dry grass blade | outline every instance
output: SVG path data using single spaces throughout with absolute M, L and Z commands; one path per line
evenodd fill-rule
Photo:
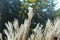
M 2 40 L 2 34 L 0 32 L 0 40 Z

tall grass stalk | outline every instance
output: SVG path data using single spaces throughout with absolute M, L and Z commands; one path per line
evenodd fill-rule
M 0 32 L 0 40 L 2 40 L 2 34 Z

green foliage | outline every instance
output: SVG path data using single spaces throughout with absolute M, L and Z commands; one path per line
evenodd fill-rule
M 55 15 L 56 18 L 60 18 L 60 9 L 56 11 L 54 15 Z

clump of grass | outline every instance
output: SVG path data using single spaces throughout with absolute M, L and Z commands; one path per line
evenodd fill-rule
M 18 22 L 18 20 L 16 18 L 13 23 L 12 25 L 12 23 L 8 21 L 8 23 L 5 23 L 5 24 L 7 28 L 8 29 L 4 29 L 4 31 L 7 37 L 6 40 L 60 40 L 60 19 L 55 20 L 53 24 L 50 20 L 49 18 L 48 21 L 47 21 L 45 29 L 42 29 L 43 25 L 39 25 L 39 22 L 36 27 L 36 28 L 31 31 L 35 31 L 30 35 L 30 37 L 28 37 L 29 35 L 30 26 L 31 24 L 31 20 L 34 14 L 32 9 L 30 9 L 28 13 L 28 19 L 25 19 L 24 24 L 21 24 L 19 27 Z M 2 35 L 0 38 L 2 40 Z M 43 30 L 44 30 L 44 31 L 43 32 Z
M 24 24 L 21 24 L 21 26 L 18 25 L 18 21 L 19 20 L 15 19 L 13 25 L 12 23 L 8 21 L 8 25 L 6 22 L 5 24 L 8 30 L 5 29 L 4 31 L 7 37 L 7 40 L 27 40 L 27 36 L 29 32 L 31 21 L 32 18 L 34 14 L 32 10 L 33 10 L 32 8 L 30 11 L 29 9 L 28 15 L 28 19 L 25 19 Z M 13 28 L 14 28 L 14 29 L 13 30 Z
M 46 26 L 44 33 L 44 36 L 45 40 L 60 40 L 60 20 L 58 18 L 55 22 L 54 20 L 54 23 L 50 23 L 52 22 L 48 19 Z
M 42 32 L 41 28 L 42 30 L 42 25 L 39 26 L 39 22 L 34 30 L 33 28 L 34 33 L 33 33 L 29 36 L 31 37 L 27 39 L 30 40 L 42 40 L 43 35 Z

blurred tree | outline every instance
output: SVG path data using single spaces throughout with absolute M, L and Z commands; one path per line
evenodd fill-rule
M 3 27 L 2 29 L 5 27 L 3 26 L 5 22 L 9 21 L 7 20 L 12 21 L 13 21 L 15 17 L 16 18 L 19 19 L 20 24 L 23 23 L 25 18 L 27 18 L 28 7 L 32 7 L 34 10 L 35 15 L 34 16 L 32 20 L 32 22 L 31 26 L 34 28 L 33 26 L 36 26 L 37 23 L 41 23 L 41 24 L 45 25 L 46 22 L 48 18 L 52 19 L 53 21 L 54 17 L 54 11 L 55 13 L 54 8 L 55 4 L 54 3 L 53 4 L 54 0 L 21 0 L 23 1 L 19 0 L 3 0 L 5 1 L 1 1 L 0 6 L 0 10 L 1 16 L 0 20 L 1 18 L 2 23 L 0 23 Z
M 12 21 L 15 19 L 13 18 L 18 18 L 18 16 L 20 4 L 19 0 L 2 0 L 0 3 L 0 15 L 1 13 L 0 18 L 0 26 L 2 31 L 0 31 L 1 33 L 5 27 L 5 22 Z
M 60 18 L 60 9 L 56 11 L 55 14 L 55 18 Z

